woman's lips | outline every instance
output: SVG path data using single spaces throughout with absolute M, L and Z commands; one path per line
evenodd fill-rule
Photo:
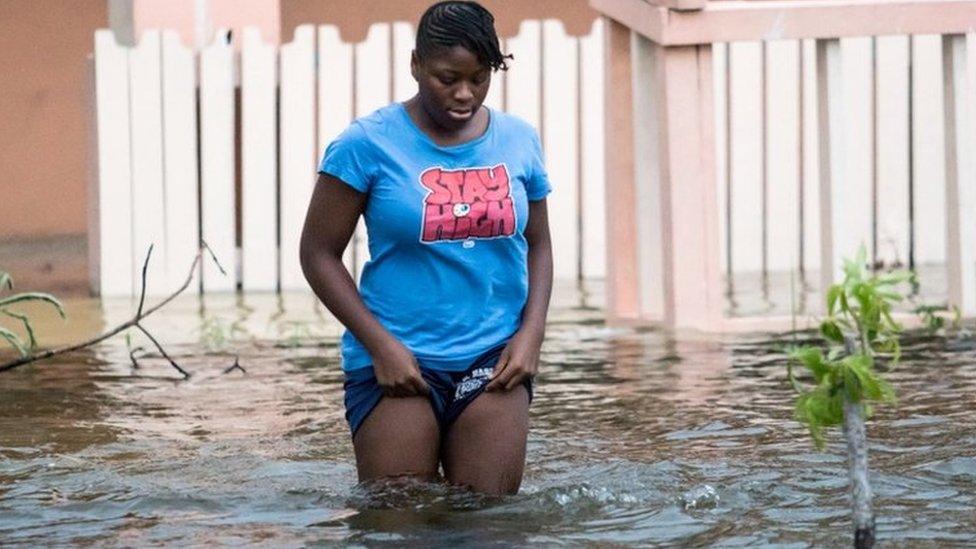
M 450 117 L 455 120 L 466 120 L 471 118 L 473 114 L 473 110 L 467 109 L 449 109 L 447 112 Z

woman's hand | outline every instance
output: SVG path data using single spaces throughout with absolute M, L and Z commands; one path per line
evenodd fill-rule
M 376 353 L 372 353 L 374 374 L 385 395 L 389 397 L 400 397 L 423 396 L 429 394 L 429 387 L 423 378 L 418 364 L 413 354 L 400 342 L 396 340 L 392 340 Z
M 528 378 L 534 377 L 537 373 L 541 346 L 543 338 L 543 330 L 528 329 L 523 327 L 511 339 L 503 351 L 486 387 L 486 391 L 493 391 L 497 390 L 508 391 L 520 385 Z

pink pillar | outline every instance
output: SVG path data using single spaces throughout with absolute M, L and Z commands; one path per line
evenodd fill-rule
M 640 99 L 654 102 L 657 108 L 656 127 L 636 130 L 657 132 L 659 170 L 664 299 L 664 318 L 667 325 L 678 328 L 716 329 L 722 321 L 721 277 L 719 263 L 719 221 L 716 180 L 712 59 L 711 45 L 683 46 L 652 45 L 655 96 Z M 653 243 L 640 243 L 645 248 Z
M 637 241 L 637 226 L 635 200 L 633 97 L 632 84 L 631 31 L 628 27 L 605 17 L 605 80 L 608 84 L 605 93 L 606 201 L 607 245 L 606 306 L 608 322 L 615 323 L 633 322 L 640 317 Z

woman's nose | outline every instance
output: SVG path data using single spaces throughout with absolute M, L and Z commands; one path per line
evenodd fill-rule
M 466 102 L 471 100 L 474 96 L 474 95 L 469 85 L 465 83 L 461 83 L 457 88 L 454 95 L 454 99 L 459 102 Z

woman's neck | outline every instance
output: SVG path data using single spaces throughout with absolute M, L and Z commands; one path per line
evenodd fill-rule
M 477 139 L 486 132 L 489 121 L 489 114 L 487 109 L 481 106 L 471 119 L 462 126 L 455 129 L 442 126 L 427 112 L 419 96 L 416 95 L 403 103 L 408 114 L 420 130 L 439 146 L 453 146 Z

